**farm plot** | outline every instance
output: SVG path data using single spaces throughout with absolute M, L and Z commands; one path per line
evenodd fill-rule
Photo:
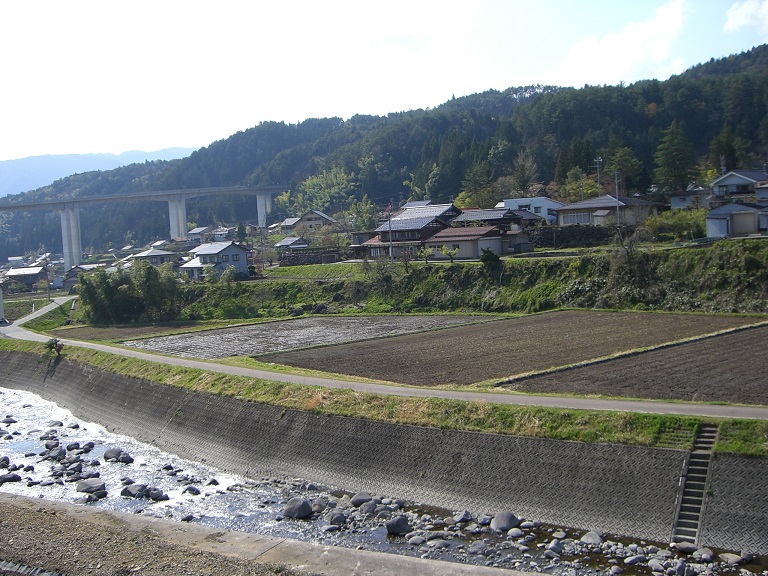
M 448 384 L 463 385 L 489 380 L 502 380 L 512 376 L 581 362 L 639 348 L 648 347 L 755 323 L 755 319 L 738 317 L 619 312 L 563 311 L 526 317 L 505 319 L 494 322 L 455 327 L 424 333 L 318 348 L 263 355 L 257 359 L 292 366 L 421 386 L 432 386 Z
M 551 374 L 522 379 L 503 386 L 508 389 L 533 393 L 567 393 L 672 400 L 768 405 L 768 388 L 765 384 L 765 374 L 768 368 L 764 345 L 768 340 L 768 325 L 669 347 Z
M 327 345 L 429 330 L 447 326 L 495 320 L 486 316 L 425 316 L 387 316 L 343 317 L 321 316 L 256 324 L 231 328 L 137 340 L 123 341 L 124 345 L 178 356 L 213 359 L 235 356 L 256 355 L 321 345 Z

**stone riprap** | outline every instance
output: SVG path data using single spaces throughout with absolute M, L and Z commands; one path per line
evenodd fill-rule
M 463 324 L 490 321 L 482 316 L 415 316 L 326 317 L 318 316 L 261 323 L 236 327 L 122 342 L 127 346 L 184 357 L 215 359 L 238 355 L 249 356 L 321 345 L 325 345 L 405 334 Z
M 545 523 L 585 528 L 599 527 L 603 532 L 664 542 L 671 537 L 680 476 L 686 453 L 681 451 L 555 441 L 417 427 L 319 415 L 208 395 L 100 371 L 65 360 L 40 362 L 39 356 L 19 353 L 0 353 L 3 386 L 28 390 L 69 408 L 79 417 L 100 422 L 110 429 L 136 438 L 183 457 L 205 461 L 220 468 L 252 478 L 277 473 L 302 477 L 351 491 L 363 486 L 372 493 L 395 494 L 401 498 L 451 508 L 468 508 L 474 512 L 510 510 L 517 516 L 537 519 Z M 738 514 L 719 520 L 718 531 L 737 534 Z M 754 552 L 768 552 L 768 543 L 764 537 L 751 545 Z M 754 479 L 764 484 L 763 495 L 768 491 L 768 474 Z M 734 480 L 729 489 L 738 499 L 740 483 Z M 737 542 L 730 549 L 741 549 Z

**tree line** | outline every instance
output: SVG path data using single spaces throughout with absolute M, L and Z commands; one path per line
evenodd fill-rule
M 285 185 L 286 192 L 275 199 L 271 221 L 300 215 L 311 207 L 340 217 L 350 229 L 370 227 L 371 214 L 391 203 L 394 207 L 410 199 L 429 199 L 435 202 L 455 201 L 461 206 L 489 207 L 501 199 L 518 195 L 546 194 L 570 201 L 602 193 L 639 194 L 658 200 L 694 181 L 705 185 L 724 170 L 762 166 L 768 155 L 768 44 L 741 54 L 705 63 L 664 81 L 648 80 L 628 85 L 567 88 L 536 86 L 494 90 L 451 100 L 436 108 L 376 116 L 312 119 L 296 124 L 265 122 L 214 143 L 179 161 L 138 164 L 109 171 L 78 175 L 6 201 L 119 193 L 141 190 L 238 185 Z M 148 210 L 138 202 L 82 209 L 81 217 L 84 246 L 139 244 L 168 235 L 166 209 Z M 41 248 L 61 250 L 57 215 L 41 213 L 0 214 L 0 256 Z M 201 198 L 188 201 L 188 219 L 201 225 L 256 220 L 256 207 L 251 197 Z

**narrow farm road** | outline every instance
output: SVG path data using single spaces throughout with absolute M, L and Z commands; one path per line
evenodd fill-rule
M 721 405 L 634 400 L 620 400 L 574 397 L 543 396 L 518 394 L 510 392 L 485 392 L 442 390 L 427 388 L 376 384 L 356 381 L 307 376 L 230 366 L 210 361 L 201 361 L 188 358 L 164 356 L 118 346 L 112 346 L 77 340 L 59 339 L 68 346 L 77 346 L 168 365 L 181 366 L 222 373 L 311 386 L 346 389 L 376 394 L 410 397 L 424 397 L 445 398 L 466 401 L 483 401 L 492 403 L 570 409 L 599 410 L 692 416 L 768 420 L 768 408 L 756 406 Z M 50 338 L 22 328 L 25 322 L 69 301 L 74 297 L 55 298 L 50 304 L 15 323 L 0 326 L 0 334 L 8 338 L 45 342 Z

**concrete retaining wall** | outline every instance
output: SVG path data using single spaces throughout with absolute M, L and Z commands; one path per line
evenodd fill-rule
M 29 390 L 68 408 L 79 418 L 97 422 L 115 431 L 153 444 L 179 456 L 205 462 L 225 470 L 253 477 L 278 474 L 301 477 L 350 491 L 362 490 L 457 509 L 468 508 L 476 512 L 493 512 L 507 509 L 525 517 L 551 523 L 664 542 L 670 540 L 679 480 L 686 453 L 681 451 L 552 441 L 389 424 L 342 417 L 325 416 L 203 394 L 108 373 L 62 359 L 57 362 L 34 355 L 0 352 L 0 386 Z

